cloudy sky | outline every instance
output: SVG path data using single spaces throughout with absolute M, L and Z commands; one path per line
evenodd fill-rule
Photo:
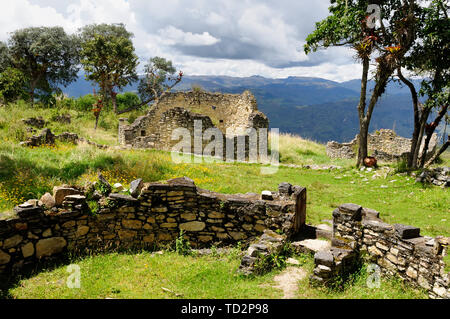
M 0 0 L 2 9 L 0 13 L 0 40 L 5 41 L 8 37 L 8 33 L 20 28 L 32 26 L 63 26 L 67 32 L 72 33 L 84 25 L 94 23 L 124 23 L 129 31 L 134 33 L 134 43 L 138 55 L 143 61 L 153 56 L 161 56 L 172 60 L 177 67 L 183 70 L 186 75 L 213 75 L 246 76 L 258 75 L 266 77 L 281 78 L 292 76 L 304 76 L 321 77 L 336 81 L 343 81 L 360 78 L 361 68 L 352 58 L 353 54 L 348 48 L 334 48 L 320 51 L 306 56 L 302 49 L 306 37 L 314 28 L 314 23 L 327 16 L 329 0 L 133 0 Z

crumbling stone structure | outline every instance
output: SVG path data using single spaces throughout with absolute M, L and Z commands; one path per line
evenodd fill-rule
M 372 262 L 378 266 L 382 274 L 391 276 L 396 275 L 414 286 L 423 288 L 428 291 L 431 298 L 450 298 L 450 276 L 445 271 L 445 265 L 443 258 L 446 254 L 450 242 L 450 238 L 439 236 L 435 238 L 420 235 L 420 228 L 398 224 L 391 225 L 380 220 L 378 212 L 353 204 L 345 204 L 333 211 L 333 236 L 331 249 L 320 251 L 315 254 L 315 266 L 314 273 L 311 278 L 311 282 L 315 284 L 328 284 L 337 276 L 344 276 L 353 270 L 363 255 L 366 262 Z
M 402 158 L 407 158 L 411 147 L 411 141 L 410 139 L 398 136 L 393 130 L 386 129 L 382 129 L 372 134 L 368 134 L 368 152 L 378 160 L 385 161 L 395 161 Z M 356 156 L 358 145 L 358 134 L 352 141 L 345 143 L 340 143 L 333 141 L 328 142 L 326 146 L 327 155 L 331 158 L 342 158 L 351 159 Z M 427 153 L 427 158 L 430 158 L 435 153 L 437 144 L 437 135 L 435 132 L 430 141 Z M 419 153 L 422 154 L 423 147 L 425 140 L 424 136 Z
M 261 133 L 259 129 L 268 129 L 269 125 L 268 118 L 258 110 L 255 97 L 248 91 L 238 94 L 227 94 L 190 91 L 192 92 L 177 92 L 168 94 L 161 99 L 158 104 L 145 115 L 138 118 L 132 124 L 128 124 L 128 119 L 123 118 L 119 120 L 119 145 L 140 148 L 151 148 L 171 151 L 173 146 L 179 143 L 179 135 L 172 140 L 173 131 L 178 128 L 185 128 L 190 132 L 191 140 L 191 146 L 190 153 L 199 153 L 194 147 L 194 139 L 198 136 L 202 137 L 205 131 L 216 127 L 223 136 L 224 154 L 226 154 L 226 139 L 234 142 L 242 136 L 245 140 L 245 148 L 247 157 L 251 142 L 257 148 L 261 146 L 260 141 L 263 136 L 267 142 L 267 131 Z M 257 141 L 251 141 L 245 136 L 248 129 L 255 129 L 257 134 Z M 211 141 L 206 138 L 202 140 L 202 149 Z M 201 129 L 195 133 L 195 121 L 201 125 Z M 263 147 L 267 148 L 267 143 Z
M 19 145 L 29 147 L 38 147 L 44 145 L 55 145 L 55 141 L 58 140 L 63 142 L 67 142 L 75 144 L 78 144 L 78 142 L 84 142 L 88 144 L 102 149 L 106 149 L 108 147 L 105 145 L 99 144 L 78 136 L 76 133 L 64 132 L 59 135 L 53 134 L 49 128 L 44 128 L 39 135 L 33 135 L 26 140 L 19 143 Z
M 288 236 L 297 233 L 305 221 L 305 197 L 299 197 L 296 191 L 288 193 L 270 192 L 270 199 L 262 199 L 261 195 L 252 193 L 232 195 L 221 194 L 198 188 L 189 178 L 176 178 L 163 183 L 144 183 L 140 180 L 133 181 L 130 189 L 132 196 L 109 192 L 112 188 L 102 187 L 106 194 L 67 186 L 55 187 L 52 195 L 47 193 L 40 200 L 31 200 L 15 208 L 16 217 L 0 221 L 0 274 L 17 273 L 25 266 L 33 266 L 44 260 L 59 258 L 64 252 L 81 253 L 86 249 L 90 251 L 104 251 L 120 248 L 132 248 L 153 249 L 162 245 L 171 244 L 179 235 L 181 230 L 185 231 L 184 238 L 190 241 L 192 247 L 197 248 L 209 246 L 231 244 L 239 242 L 248 243 L 266 230 L 280 230 Z M 98 211 L 94 214 L 89 207 L 93 204 L 98 205 Z M 294 189 L 302 189 L 295 185 Z

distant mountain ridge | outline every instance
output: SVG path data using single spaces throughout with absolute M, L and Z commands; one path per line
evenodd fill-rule
M 291 133 L 320 142 L 325 143 L 330 140 L 341 142 L 351 140 L 358 132 L 358 125 L 357 106 L 359 99 L 361 80 L 352 80 L 341 83 L 320 78 L 308 77 L 290 77 L 282 79 L 272 79 L 259 76 L 244 77 L 240 78 L 227 76 L 185 76 L 180 84 L 176 87 L 176 91 L 183 91 L 190 90 L 193 85 L 199 85 L 206 91 L 226 93 L 241 93 L 245 90 L 250 90 L 256 97 L 258 104 L 258 108 L 268 116 L 271 128 L 279 128 L 281 132 Z M 391 82 L 376 107 L 372 119 L 370 131 L 385 128 L 394 129 L 401 136 L 410 137 L 412 133 L 413 114 L 410 94 L 408 88 L 395 82 Z M 93 86 L 81 77 L 78 81 L 63 90 L 68 95 L 74 97 L 92 93 Z M 134 84 L 124 89 L 124 91 L 136 91 L 138 85 Z M 415 80 L 414 84 L 419 87 L 421 81 Z M 374 84 L 369 82 L 369 89 L 373 88 Z

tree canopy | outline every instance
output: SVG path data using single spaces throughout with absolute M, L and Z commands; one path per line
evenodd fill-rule
M 135 50 L 132 41 L 133 34 L 127 31 L 123 24 L 94 24 L 86 26 L 80 30 L 81 44 L 81 62 L 86 73 L 86 78 L 98 84 L 100 88 L 100 92 L 104 99 L 111 99 L 113 104 L 114 109 L 117 113 L 116 99 L 117 91 L 138 79 L 136 69 L 138 62 L 138 58 L 134 52 Z
M 34 104 L 34 97 L 36 89 L 46 92 L 50 92 L 56 88 L 58 84 L 66 86 L 70 83 L 77 79 L 77 73 L 79 69 L 78 41 L 76 37 L 72 35 L 67 35 L 62 27 L 30 27 L 13 32 L 8 42 L 8 49 L 12 66 L 22 72 L 26 77 L 27 84 L 29 89 L 31 103 Z
M 304 49 L 307 54 L 322 47 L 326 48 L 330 46 L 350 46 L 356 51 L 356 57 L 363 65 L 360 100 L 357 108 L 360 124 L 358 158 L 357 165 L 361 165 L 368 152 L 367 139 L 369 125 L 374 108 L 379 98 L 384 92 L 387 84 L 393 73 L 401 63 L 416 39 L 416 17 L 419 8 L 414 0 L 403 1 L 393 0 L 378 1 L 374 0 L 330 0 L 331 4 L 329 8 L 330 15 L 316 24 L 316 29 L 307 37 Z M 375 85 L 367 105 L 366 99 L 369 68 L 373 53 L 379 53 L 375 59 L 376 69 L 374 75 Z M 379 17 L 375 17 L 379 25 L 371 21 L 374 10 L 379 13 Z

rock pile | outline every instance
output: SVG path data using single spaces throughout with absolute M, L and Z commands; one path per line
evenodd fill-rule
M 22 119 L 23 122 L 27 125 L 41 129 L 45 126 L 46 122 L 40 115 L 39 117 L 35 118 Z
M 372 134 L 368 134 L 368 150 L 377 160 L 389 162 L 407 158 L 409 152 L 411 147 L 411 140 L 397 135 L 393 130 L 386 129 L 382 129 Z M 358 134 L 353 140 L 347 143 L 340 143 L 333 141 L 328 142 L 326 147 L 327 155 L 331 158 L 344 158 L 351 159 L 355 157 L 358 145 Z M 437 135 L 435 132 L 430 141 L 427 154 L 427 158 L 430 158 L 435 153 L 437 144 Z M 424 137 L 421 144 L 420 153 L 421 155 L 426 136 Z
M 28 138 L 26 141 L 20 142 L 20 146 L 33 147 L 38 147 L 44 145 L 55 145 L 55 141 L 58 140 L 64 142 L 69 142 L 75 144 L 79 142 L 84 142 L 90 145 L 92 145 L 98 148 L 105 149 L 109 146 L 99 144 L 78 136 L 76 133 L 64 132 L 59 135 L 53 134 L 49 128 L 44 128 L 39 135 L 34 135 Z
M 416 182 L 434 184 L 432 185 L 440 186 L 445 188 L 450 186 L 450 167 L 436 167 L 438 168 L 430 169 L 426 169 L 417 177 Z

